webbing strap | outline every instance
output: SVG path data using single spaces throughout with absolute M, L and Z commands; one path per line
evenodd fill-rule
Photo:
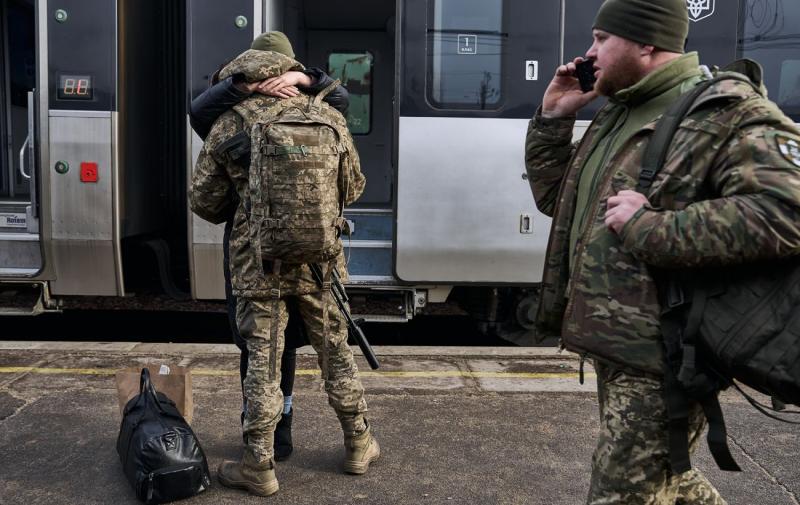
M 275 258 L 272 262 L 273 288 L 271 291 L 271 299 L 272 297 L 270 320 L 270 345 L 269 368 L 269 381 L 275 381 L 277 376 L 277 360 L 279 316 L 280 306 L 280 278 L 281 260 Z
M 689 404 L 688 399 L 673 373 L 668 363 L 665 369 L 665 399 L 668 416 L 668 442 L 670 466 L 675 475 L 691 470 L 691 462 L 689 452 L 688 430 L 689 426 Z
M 333 271 L 335 258 L 324 267 L 322 279 L 322 284 L 320 293 L 322 306 L 323 329 L 322 342 L 323 347 L 321 372 L 323 381 L 329 380 L 329 351 L 328 347 L 330 326 L 329 321 L 329 307 L 332 301 L 331 284 L 331 279 Z
M 734 471 L 738 472 L 742 470 L 735 461 L 730 451 L 727 440 L 727 433 L 723 415 L 717 393 L 712 393 L 704 398 L 700 401 L 703 411 L 708 422 L 708 427 L 707 442 L 711 453 L 715 461 L 720 469 L 726 471 Z
M 259 209 L 255 212 L 260 212 L 263 208 L 263 217 L 269 217 L 270 213 L 270 208 L 269 201 L 265 202 L 262 193 L 262 188 L 269 187 L 262 180 L 262 170 L 250 169 L 248 172 L 248 196 L 251 209 Z M 263 221 L 256 220 L 256 226 L 250 226 L 250 238 L 254 252 L 255 250 L 257 264 L 263 266 L 263 261 L 261 239 L 262 235 L 260 230 Z M 257 149 L 252 152 L 251 167 L 256 167 L 261 165 L 261 149 Z M 251 126 L 251 139 L 260 138 L 255 136 L 258 133 L 259 127 L 258 123 Z M 269 178 L 269 174 L 265 174 L 265 178 Z M 271 168 L 265 172 L 271 171 Z
M 696 358 L 697 350 L 697 337 L 705 308 L 707 300 L 707 295 L 706 290 L 698 286 L 694 289 L 692 298 L 691 307 L 688 314 L 685 330 L 681 334 L 683 354 L 681 366 L 677 377 L 678 381 L 684 384 L 690 383 L 697 373 L 697 362 Z
M 338 155 L 344 153 L 345 149 L 341 143 L 334 145 L 311 146 L 301 145 L 266 145 L 262 147 L 262 152 L 267 156 L 282 156 L 292 154 L 297 154 L 305 156 L 312 154 L 321 154 Z

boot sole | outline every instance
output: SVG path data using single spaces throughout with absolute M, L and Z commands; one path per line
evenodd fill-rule
M 218 479 L 221 484 L 226 487 L 245 490 L 252 494 L 260 496 L 269 496 L 276 493 L 279 489 L 279 485 L 277 481 L 259 486 L 247 481 L 234 481 L 230 480 L 221 474 L 218 474 Z
M 358 462 L 346 461 L 344 467 L 344 471 L 349 474 L 357 475 L 361 475 L 365 474 L 368 470 L 371 463 L 379 459 L 381 453 L 380 450 L 380 446 L 378 445 L 377 453 L 375 455 L 363 462 Z

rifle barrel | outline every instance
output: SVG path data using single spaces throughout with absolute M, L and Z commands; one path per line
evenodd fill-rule
M 337 270 L 334 267 L 332 276 L 333 280 L 330 291 L 339 310 L 346 321 L 349 336 L 353 338 L 359 346 L 365 358 L 372 369 L 377 369 L 380 367 L 378 360 L 363 331 L 353 319 L 346 305 L 348 299 L 341 281 Z M 320 265 L 315 263 L 309 264 L 313 276 L 320 287 L 324 286 L 322 271 Z

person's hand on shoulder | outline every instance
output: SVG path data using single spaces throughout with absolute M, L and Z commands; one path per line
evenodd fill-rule
M 312 83 L 312 78 L 302 72 L 296 71 L 288 71 L 281 75 L 260 82 L 255 91 L 270 96 L 285 98 L 296 96 L 300 94 L 299 87 L 309 87 Z

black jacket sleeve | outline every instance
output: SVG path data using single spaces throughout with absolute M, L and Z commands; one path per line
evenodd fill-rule
M 315 95 L 324 89 L 334 81 L 332 78 L 321 69 L 316 67 L 310 67 L 303 72 L 313 79 L 312 85 L 306 88 L 300 89 L 307 94 Z M 338 85 L 335 89 L 330 92 L 323 100 L 343 114 L 346 114 L 349 104 L 349 93 L 342 85 Z
M 250 96 L 249 92 L 240 89 L 235 85 L 241 78 L 239 73 L 226 79 L 210 87 L 191 102 L 190 111 L 190 124 L 197 134 L 204 140 L 208 134 L 215 120 L 224 112 Z M 335 81 L 321 69 L 313 67 L 305 70 L 305 74 L 312 78 L 312 84 L 308 87 L 300 87 L 300 91 L 313 96 Z M 324 98 L 325 102 L 345 114 L 349 105 L 349 94 L 343 86 L 339 85 Z
M 191 102 L 190 111 L 190 125 L 200 137 L 205 140 L 215 120 L 223 113 L 249 96 L 249 92 L 241 90 L 235 85 L 234 75 L 210 87 Z

